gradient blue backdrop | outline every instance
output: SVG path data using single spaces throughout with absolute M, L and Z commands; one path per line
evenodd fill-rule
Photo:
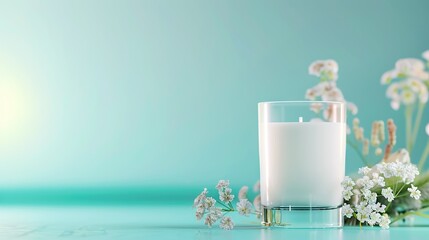
M 307 67 L 313 60 L 330 58 L 338 60 L 340 67 L 339 84 L 348 100 L 355 102 L 360 108 L 359 115 L 363 124 L 368 127 L 373 120 L 394 117 L 400 127 L 399 140 L 403 137 L 403 114 L 390 109 L 389 102 L 385 97 L 385 87 L 379 84 L 381 73 L 392 68 L 397 58 L 418 57 L 429 47 L 429 1 L 332 1 L 92 1 L 0 1 L 0 119 L 0 188 L 24 187 L 135 186 L 201 187 L 214 185 L 221 178 L 228 178 L 236 185 L 253 183 L 259 176 L 257 128 L 257 103 L 261 101 L 303 99 L 305 90 L 316 83 L 317 79 L 307 74 Z M 347 160 L 347 172 L 354 171 L 361 164 L 356 155 L 350 151 Z M 417 152 L 423 149 L 423 134 L 417 146 Z M 429 122 L 427 110 L 423 122 Z

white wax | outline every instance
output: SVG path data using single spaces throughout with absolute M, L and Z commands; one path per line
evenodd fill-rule
M 329 206 L 336 207 L 342 203 L 341 185 L 345 172 L 345 140 L 346 125 L 342 123 L 320 122 L 295 122 L 288 123 L 281 122 L 277 123 L 260 123 L 259 130 L 259 136 L 261 187 L 261 199 L 262 205 L 269 207 L 292 206 Z

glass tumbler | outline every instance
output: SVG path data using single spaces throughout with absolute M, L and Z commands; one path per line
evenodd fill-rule
M 263 212 L 262 224 L 266 226 L 278 226 L 294 228 L 318 228 L 343 227 L 342 204 L 343 204 L 341 183 L 344 178 L 345 172 L 346 126 L 346 111 L 344 102 L 316 101 L 279 101 L 277 102 L 262 102 L 258 104 L 259 151 L 260 161 L 260 177 L 262 212 Z

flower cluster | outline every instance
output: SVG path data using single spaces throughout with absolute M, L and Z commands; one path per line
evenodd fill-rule
M 386 91 L 386 95 L 391 101 L 391 106 L 394 110 L 398 110 L 400 108 L 401 104 L 408 105 L 414 104 L 418 99 L 420 103 L 427 103 L 429 96 L 428 90 L 429 84 L 429 73 L 425 70 L 425 66 L 424 62 L 418 59 L 410 58 L 405 58 L 397 61 L 394 69 L 384 73 L 381 78 L 381 83 L 385 85 L 390 84 Z M 428 61 L 429 50 L 423 53 L 423 57 Z
M 248 187 L 244 186 L 241 188 L 238 195 L 239 201 L 234 209 L 232 203 L 235 197 L 232 193 L 232 190 L 229 186 L 229 180 L 220 180 L 216 186 L 219 196 L 219 202 L 213 198 L 207 196 L 208 192 L 207 187 L 195 198 L 193 206 L 196 210 L 195 215 L 197 220 L 205 219 L 204 224 L 210 227 L 220 219 L 220 228 L 227 230 L 230 230 L 234 228 L 234 223 L 230 217 L 225 215 L 226 213 L 235 211 L 242 215 L 247 216 L 253 212 L 259 216 L 260 206 L 260 198 L 259 194 L 255 199 L 254 202 L 256 210 L 253 210 L 253 206 L 247 198 Z M 221 207 L 216 207 L 217 203 Z
M 347 175 L 342 183 L 343 191 L 343 197 L 346 202 L 343 206 L 344 215 L 347 218 L 355 217 L 361 224 L 367 224 L 371 226 L 378 225 L 384 229 L 389 228 L 390 221 L 389 217 L 386 213 L 394 200 L 400 195 L 404 195 L 404 188 L 408 186 L 409 197 L 418 200 L 422 193 L 412 183 L 419 172 L 416 166 L 410 162 L 409 154 L 404 148 L 390 156 L 395 160 L 384 161 L 372 167 L 366 167 L 360 168 L 358 172 L 360 177 L 354 181 Z
M 336 61 L 332 60 L 319 60 L 312 63 L 309 68 L 309 74 L 314 76 L 319 77 L 320 81 L 317 85 L 307 90 L 305 97 L 306 99 L 311 100 L 336 101 L 346 102 L 346 101 L 342 92 L 336 85 L 336 82 L 338 78 L 338 65 Z M 323 105 L 315 103 L 311 105 L 311 110 L 317 113 L 321 112 L 323 110 L 323 114 L 324 119 L 329 119 L 329 108 L 326 109 L 322 109 Z M 347 101 L 347 108 L 353 115 L 357 114 L 358 110 L 357 106 L 353 103 Z

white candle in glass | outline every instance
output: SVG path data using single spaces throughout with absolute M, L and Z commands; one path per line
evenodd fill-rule
M 343 102 L 315 101 L 286 102 L 265 102 L 259 104 L 259 138 L 260 160 L 261 199 L 262 205 L 269 208 L 274 207 L 337 207 L 342 204 L 341 184 L 345 171 L 346 117 Z M 312 111 L 314 106 L 318 106 L 319 111 Z
M 344 178 L 345 136 L 346 127 L 345 123 L 327 122 L 303 122 L 301 117 L 298 122 L 269 122 L 260 124 L 260 141 L 261 181 L 261 204 L 268 207 L 307 206 L 338 206 L 342 203 L 341 190 L 341 182 Z

